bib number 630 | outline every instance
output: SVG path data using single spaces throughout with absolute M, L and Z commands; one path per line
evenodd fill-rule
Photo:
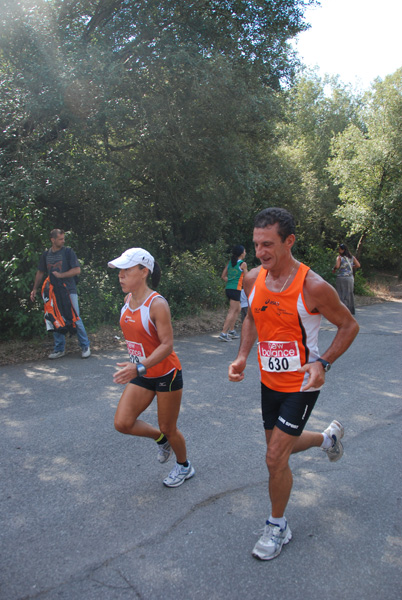
M 289 370 L 289 362 L 287 358 L 284 358 L 270 357 L 268 361 L 268 367 L 270 371 L 285 371 Z

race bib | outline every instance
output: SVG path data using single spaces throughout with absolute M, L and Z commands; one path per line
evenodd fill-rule
M 258 344 L 262 370 L 270 372 L 288 372 L 295 371 L 301 367 L 299 348 L 297 342 L 293 341 L 263 341 Z
M 142 344 L 140 343 L 129 341 L 126 340 L 127 347 L 129 355 L 130 361 L 133 363 L 137 363 L 141 362 L 141 360 L 146 358 L 146 357 Z

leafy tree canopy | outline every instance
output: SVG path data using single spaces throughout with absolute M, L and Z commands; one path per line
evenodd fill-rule
M 402 218 L 402 142 L 400 133 L 402 125 L 402 69 L 398 69 L 394 74 L 376 82 L 366 96 L 361 111 L 361 127 L 352 124 L 336 138 L 333 145 L 334 157 L 329 164 L 329 169 L 333 176 L 335 182 L 341 186 L 340 195 L 342 202 L 337 211 L 347 227 L 349 235 L 358 234 L 367 248 L 368 254 L 375 258 L 380 253 L 383 260 L 396 264 L 402 251 L 402 238 L 401 234 Z

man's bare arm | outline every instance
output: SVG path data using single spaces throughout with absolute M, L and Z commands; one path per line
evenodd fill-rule
M 316 273 L 309 271 L 305 279 L 304 292 L 305 301 L 310 312 L 316 312 L 321 314 L 329 321 L 337 327 L 337 332 L 329 347 L 321 355 L 322 358 L 332 364 L 349 348 L 356 336 L 359 330 L 359 326 L 357 322 L 345 305 L 340 302 L 338 294 L 332 286 L 326 282 Z M 302 372 L 309 371 L 309 378 L 307 384 L 302 390 L 303 391 L 313 387 L 320 387 L 325 382 L 325 373 L 321 364 L 313 362 L 305 365 L 298 371 Z

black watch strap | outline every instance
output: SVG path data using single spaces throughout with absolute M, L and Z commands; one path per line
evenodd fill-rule
M 315 361 L 318 362 L 320 362 L 323 366 L 325 372 L 328 372 L 330 370 L 331 366 L 331 364 L 327 361 L 321 358 L 319 358 Z

